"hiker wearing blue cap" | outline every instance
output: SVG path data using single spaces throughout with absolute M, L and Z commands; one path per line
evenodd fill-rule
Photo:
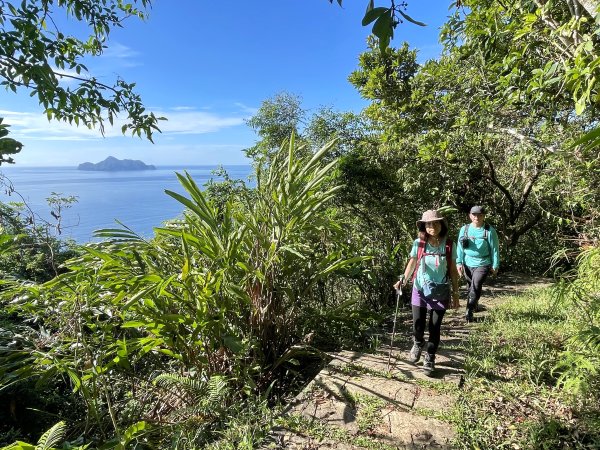
M 459 233 L 456 264 L 459 275 L 465 277 L 468 286 L 467 303 L 465 318 L 467 322 L 473 322 L 473 313 L 476 311 L 481 294 L 483 284 L 489 274 L 496 275 L 500 262 L 498 236 L 496 230 L 485 222 L 485 209 L 481 206 L 472 206 L 469 216 L 472 223 L 463 226 Z

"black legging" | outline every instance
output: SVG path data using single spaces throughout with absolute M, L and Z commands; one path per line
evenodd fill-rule
M 464 272 L 465 278 L 468 284 L 467 307 L 470 310 L 475 310 L 481 297 L 482 287 L 484 282 L 488 275 L 490 270 L 490 266 L 472 267 L 464 266 Z
M 445 310 L 435 310 L 430 310 L 428 327 L 429 333 L 426 352 L 434 356 L 439 346 L 441 325 Z M 425 324 L 427 320 L 428 312 L 427 307 L 412 306 L 413 320 L 413 330 L 414 340 L 418 345 L 422 346 L 424 342 Z

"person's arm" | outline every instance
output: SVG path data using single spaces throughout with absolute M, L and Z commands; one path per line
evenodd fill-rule
M 402 286 L 406 285 L 412 278 L 412 275 L 415 269 L 416 265 L 416 257 L 411 257 L 408 261 L 406 267 L 404 271 L 403 278 L 394 284 L 394 289 L 398 289 Z
M 490 246 L 492 250 L 492 275 L 496 275 L 498 271 L 500 262 L 499 247 L 499 242 L 498 235 L 496 231 L 493 227 L 490 227 L 489 240 L 491 241 Z
M 457 308 L 460 306 L 459 297 L 459 274 L 456 262 L 457 258 L 458 249 L 457 251 L 457 246 L 453 245 L 452 252 L 452 256 L 450 259 L 449 272 L 451 281 L 452 295 L 451 293 L 452 301 L 450 307 L 453 308 Z
M 457 241 L 455 246 L 456 248 L 456 264 L 455 264 L 458 276 L 461 277 L 463 276 L 464 252 L 461 241 L 461 236 L 463 236 L 465 225 L 460 230 Z
M 416 262 L 417 258 L 415 257 L 411 257 L 408 262 L 404 272 L 404 284 L 408 283 L 408 280 L 412 279 L 412 276 L 416 267 Z
M 452 287 L 452 299 L 451 308 L 456 308 L 460 307 L 459 296 L 459 285 L 458 281 L 459 279 L 459 275 L 455 261 L 450 261 L 450 266 L 449 268 Z

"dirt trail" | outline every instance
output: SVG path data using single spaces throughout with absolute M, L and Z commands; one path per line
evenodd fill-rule
M 442 328 L 442 339 L 436 361 L 436 370 L 433 377 L 426 377 L 421 368 L 421 360 L 417 366 L 408 362 L 407 354 L 412 343 L 410 310 L 404 309 L 399 313 L 395 339 L 390 353 L 391 328 L 381 334 L 379 347 L 372 353 L 343 352 L 331 354 L 332 360 L 296 398 L 287 411 L 288 422 L 295 425 L 276 430 L 264 448 L 313 450 L 318 449 L 450 449 L 456 433 L 448 418 L 454 404 L 457 391 L 462 387 L 464 358 L 463 343 L 471 330 L 484 320 L 489 310 L 501 302 L 505 298 L 534 286 L 546 285 L 549 281 L 512 274 L 504 274 L 485 284 L 475 323 L 465 324 L 463 307 L 447 312 Z

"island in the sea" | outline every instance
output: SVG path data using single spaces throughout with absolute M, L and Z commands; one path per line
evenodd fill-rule
M 148 165 L 139 160 L 132 160 L 128 159 L 120 160 L 112 156 L 109 156 L 103 161 L 96 163 L 86 162 L 78 165 L 78 170 L 93 171 L 127 171 L 150 170 L 156 170 L 156 167 L 152 165 Z

